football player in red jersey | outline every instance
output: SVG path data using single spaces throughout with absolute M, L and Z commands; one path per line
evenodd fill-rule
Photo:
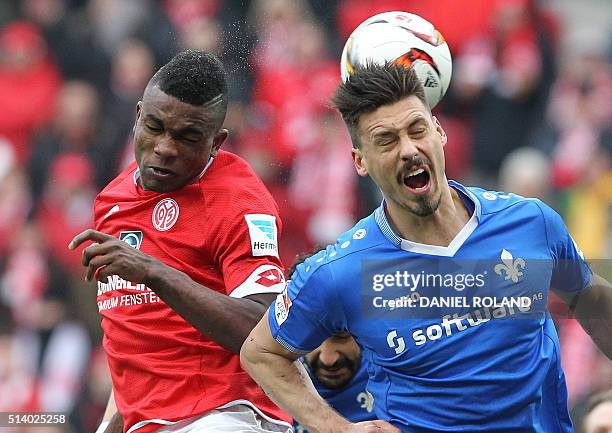
M 78 234 L 69 245 L 72 250 L 85 242 L 92 243 L 83 250 L 82 258 L 87 280 L 96 279 L 98 283 L 97 304 L 102 317 L 103 341 L 113 379 L 113 390 L 100 432 L 241 432 L 280 432 L 290 430 L 290 419 L 270 401 L 240 365 L 238 353 L 243 341 L 284 286 L 282 266 L 278 256 L 278 236 L 281 227 L 276 203 L 246 162 L 235 155 L 219 149 L 229 133 L 222 128 L 227 106 L 227 83 L 222 64 L 213 55 L 199 51 L 187 51 L 179 54 L 153 76 L 136 108 L 137 117 L 134 128 L 135 161 L 107 186 L 97 197 L 94 208 L 95 227 Z

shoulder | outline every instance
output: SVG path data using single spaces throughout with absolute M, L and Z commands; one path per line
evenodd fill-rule
M 355 260 L 359 260 L 363 256 L 374 257 L 376 248 L 388 242 L 378 227 L 375 219 L 375 215 L 372 214 L 367 217 L 359 221 L 354 227 L 340 235 L 337 239 L 335 243 L 329 245 L 307 259 L 301 264 L 296 267 L 296 273 L 298 277 L 298 283 L 304 283 L 312 276 L 319 274 L 342 274 L 346 272 L 354 273 Z
M 203 194 L 207 201 L 211 201 L 223 207 L 236 211 L 250 212 L 264 210 L 260 213 L 278 213 L 278 207 L 272 196 L 261 180 L 245 160 L 230 152 L 220 151 L 211 165 L 208 172 L 200 179 L 200 185 Z
M 539 199 L 535 198 L 526 197 L 516 194 L 499 191 L 489 190 L 477 187 L 465 187 L 454 182 L 453 181 L 452 185 L 468 194 L 475 202 L 479 206 L 481 215 L 489 215 L 504 212 L 509 212 L 525 214 L 542 215 L 543 212 L 554 211 L 547 205 Z

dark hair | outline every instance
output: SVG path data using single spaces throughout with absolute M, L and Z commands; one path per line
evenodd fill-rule
M 211 113 L 214 113 L 214 123 L 217 129 L 221 128 L 226 115 L 228 95 L 228 88 L 225 70 L 220 60 L 213 54 L 204 51 L 194 50 L 187 50 L 178 54 L 156 72 L 149 82 L 149 86 L 157 86 L 161 91 L 178 99 L 182 102 L 197 106 L 211 104 Z
M 324 246 L 319 244 L 314 246 L 310 251 L 298 254 L 297 254 L 291 267 L 286 270 L 286 278 L 291 279 L 298 265 L 302 263 L 307 259 L 314 255 L 321 250 L 324 249 Z
M 357 66 L 347 80 L 339 85 L 332 98 L 332 104 L 341 114 L 348 129 L 355 149 L 360 146 L 358 131 L 358 124 L 360 117 L 364 114 L 370 113 L 382 106 L 392 104 L 413 95 L 418 98 L 428 107 L 423 87 L 414 70 L 397 64 L 389 63 L 382 65 L 369 63 L 364 66 Z

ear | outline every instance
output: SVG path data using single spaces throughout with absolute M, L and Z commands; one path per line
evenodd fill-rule
M 211 154 L 214 158 L 216 156 L 222 144 L 226 141 L 229 134 L 228 130 L 223 128 L 218 131 L 218 132 L 213 139 L 213 142 L 211 150 Z
M 357 172 L 360 176 L 364 177 L 368 176 L 367 166 L 364 158 L 362 150 L 358 148 L 352 148 L 351 153 L 352 151 L 352 156 L 355 167 Z
M 446 144 L 448 140 L 446 133 L 442 127 L 439 121 L 436 116 L 433 116 L 433 120 L 436 127 L 436 131 L 440 134 L 441 138 L 443 148 Z
M 136 116 L 133 127 L 133 131 L 135 132 L 136 126 L 137 123 L 140 118 L 142 106 L 142 101 L 139 101 L 136 106 Z

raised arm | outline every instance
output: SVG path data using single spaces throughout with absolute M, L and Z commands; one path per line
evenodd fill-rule
M 95 230 L 89 229 L 77 235 L 68 246 L 73 250 L 83 243 L 89 241 L 94 242 L 83 250 L 82 263 L 87 268 L 86 279 L 91 280 L 95 277 L 98 281 L 106 282 L 108 276 L 115 275 L 128 281 L 144 284 L 157 294 L 164 302 L 203 334 L 232 352 L 239 353 L 242 344 L 249 333 L 262 316 L 274 298 L 274 293 L 257 294 L 241 298 L 230 297 L 207 288 L 194 281 L 185 273 L 171 267 L 114 237 Z
M 612 360 L 612 285 L 599 275 L 593 273 L 592 283 L 591 287 L 582 293 L 572 297 L 560 292 L 556 292 L 569 304 L 574 316 L 589 335 L 597 346 L 608 358 Z
M 296 419 L 310 432 L 328 433 L 343 432 L 351 433 L 355 432 L 368 433 L 380 432 L 395 433 L 401 433 L 398 429 L 384 421 L 375 420 L 352 424 L 334 411 L 316 391 L 309 376 L 300 362 L 296 361 L 299 356 L 287 350 L 272 337 L 267 317 L 264 317 L 254 328 L 242 347 L 241 354 L 241 362 L 245 368 L 264 390 L 271 400 Z

